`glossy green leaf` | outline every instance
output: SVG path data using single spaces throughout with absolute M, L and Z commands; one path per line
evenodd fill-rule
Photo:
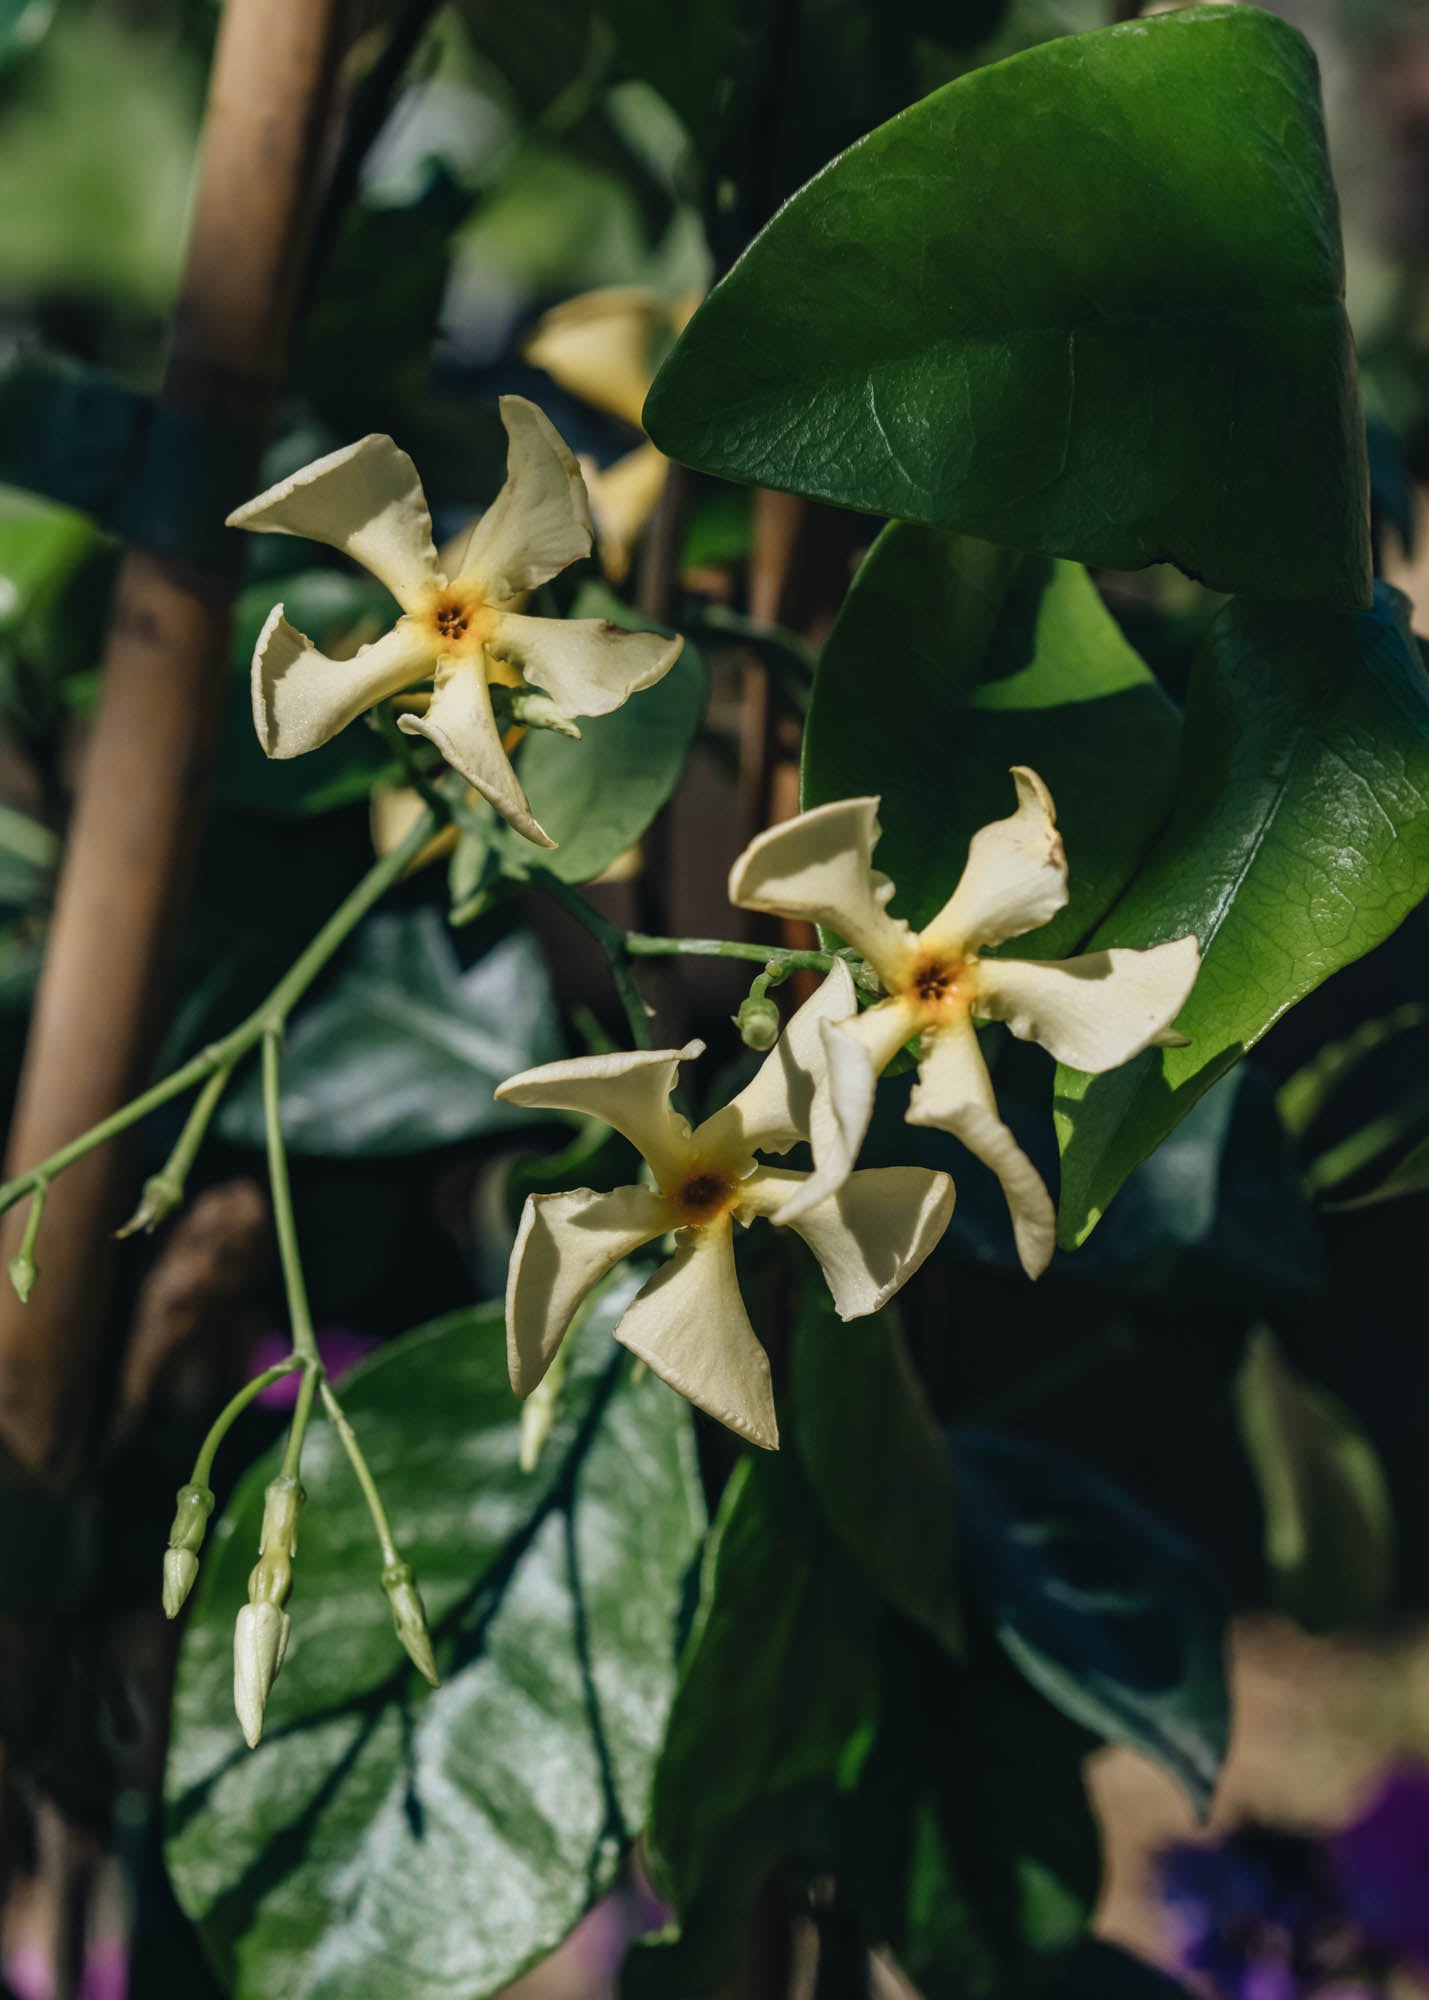
M 658 1884 L 677 1912 L 677 1934 L 639 1949 L 626 1970 L 631 1994 L 712 1993 L 736 1963 L 747 1909 L 806 1811 L 850 1783 L 869 1744 L 876 1693 L 866 1592 L 824 1533 L 789 1453 L 744 1459 L 729 1482 L 710 1544 L 700 1611 L 684 1662 L 654 1785 L 650 1840 Z
M 397 1649 L 366 1509 L 333 1431 L 316 1423 L 304 1453 L 305 1506 L 294 1579 L 292 1644 L 270 1701 L 261 1748 L 247 1752 L 232 1713 L 232 1631 L 253 1559 L 269 1458 L 250 1472 L 212 1533 L 181 1654 L 167 1782 L 169 1865 L 178 1894 L 236 2000 L 333 2000 L 379 1991 L 386 2000 L 482 2000 L 555 1945 L 608 1885 L 643 1820 L 673 1680 L 684 1580 L 703 1527 L 688 1407 L 612 1345 L 609 1333 L 640 1279 L 629 1276 L 605 1293 L 578 1337 L 554 1431 L 534 1474 L 520 1472 L 518 1407 L 507 1385 L 500 1307 L 460 1314 L 388 1350 L 348 1378 L 342 1394 L 424 1594 L 444 1684 L 430 1692 Z
M 1093 938 L 1096 945 L 1144 946 L 1190 932 L 1201 940 L 1203 967 L 1178 1023 L 1190 1046 L 1148 1052 L 1126 1067 L 1096 1078 L 1058 1069 L 1057 1127 L 1062 1154 L 1059 1232 L 1067 1248 L 1083 1242 L 1131 1169 L 1157 1145 L 1206 1089 L 1288 1009 L 1334 972 L 1382 942 L 1429 890 L 1429 682 L 1404 625 L 1402 600 L 1382 589 L 1372 613 L 1334 614 L 1240 603 L 1226 607 L 1213 626 L 1195 668 L 1188 702 L 1181 773 L 1172 818 L 1129 889 Z
M 1270 1331 L 1262 1328 L 1251 1338 L 1235 1386 L 1236 1411 L 1244 1443 L 1259 1486 L 1264 1514 L 1265 1551 L 1276 1605 L 1308 1629 L 1329 1629 L 1373 1618 L 1386 1608 L 1394 1578 L 1394 1521 L 1388 1486 L 1372 1444 L 1340 1402 L 1292 1368 Z
M 981 1604 L 1014 1665 L 1065 1715 L 1109 1741 L 1128 1743 L 1165 1765 L 1200 1809 L 1207 1807 L 1227 1749 L 1230 1704 L 1224 1668 L 1225 1612 L 1215 1574 L 1197 1551 L 1079 1460 L 1021 1438 L 968 1428 L 954 1433 L 962 1546 L 968 1581 L 968 1605 Z
M 492 1098 L 497 1082 L 561 1053 L 556 1011 L 539 949 L 524 932 L 507 935 L 464 971 L 440 914 L 425 908 L 377 913 L 360 928 L 330 983 L 296 1013 L 286 1037 L 282 1073 L 284 1133 L 291 1151 L 333 1157 L 411 1153 L 507 1129 L 529 1116 Z M 226 1101 L 218 1121 L 224 1136 L 239 1144 L 263 1145 L 263 1115 L 258 1078 L 251 1071 Z
M 862 1570 L 869 1584 L 907 1617 L 924 1626 L 952 1653 L 960 1650 L 960 1624 L 955 1580 L 953 1474 L 945 1437 L 932 1412 L 891 1309 L 845 1324 L 837 1319 L 825 1289 L 812 1287 L 795 1332 L 792 1400 L 794 1441 L 806 1474 L 831 1527 Z
M 1070 864 L 1071 902 L 1037 938 L 1037 955 L 1055 956 L 1074 946 L 1122 890 L 1169 806 L 1180 734 L 1177 713 L 1118 628 L 1083 569 L 932 529 L 894 524 L 881 534 L 855 580 L 820 660 L 806 731 L 802 781 L 805 806 L 873 792 L 883 799 L 877 865 L 898 885 L 894 909 L 919 925 L 931 918 L 953 890 L 976 828 L 1013 810 L 1010 764 L 1030 764 L 1055 795 Z
M 775 216 L 695 317 L 653 386 L 644 418 L 660 448 L 698 469 L 1119 569 L 1170 559 L 1219 590 L 1364 603 L 1369 591 L 1368 473 L 1343 291 L 1337 206 L 1326 155 L 1314 56 L 1296 29 L 1251 8 L 1204 5 L 1053 42 L 963 76 L 879 127 L 820 173 Z
M 570 883 L 587 882 L 604 871 L 641 837 L 677 784 L 707 700 L 706 675 L 698 652 L 687 641 L 673 667 L 657 685 L 631 697 L 623 707 L 604 717 L 581 718 L 578 742 L 546 730 L 530 732 L 519 751 L 518 770 L 536 816 L 558 844 L 555 850 L 537 850 L 506 827 L 497 834 L 506 868 L 519 875 L 532 861 Z M 604 618 L 629 629 L 649 629 L 651 625 L 601 586 L 587 586 L 576 599 L 573 616 Z

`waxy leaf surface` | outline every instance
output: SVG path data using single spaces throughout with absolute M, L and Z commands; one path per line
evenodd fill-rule
M 1188 1047 L 1148 1051 L 1129 1065 L 1099 1077 L 1058 1069 L 1057 1124 L 1061 1154 L 1060 1241 L 1071 1248 L 1085 1239 L 1132 1168 L 1160 1142 L 1205 1091 L 1292 1006 L 1334 972 L 1385 940 L 1429 890 L 1429 683 L 1394 593 L 1380 589 L 1373 612 L 1336 615 L 1244 602 L 1226 607 L 1212 628 L 1191 677 L 1180 778 L 1172 817 L 1131 885 L 1092 940 L 1097 945 L 1147 946 L 1191 931 L 1201 941 L 1203 968 L 1176 1025 L 1190 1038 Z
M 430 1691 L 408 1666 L 394 1636 L 367 1511 L 333 1430 L 317 1422 L 304 1449 L 305 1504 L 295 1574 L 292 1638 L 256 1753 L 245 1750 L 232 1713 L 232 1632 L 254 1556 L 269 1458 L 252 1469 L 212 1533 L 180 1662 L 167 1784 L 170 1869 L 180 1898 L 236 2000 L 344 2000 L 370 1992 L 391 2000 L 481 2000 L 556 1945 L 611 1882 L 643 1819 L 674 1680 L 684 1583 L 703 1525 L 688 1407 L 611 1343 L 610 1332 L 641 1278 L 632 1274 L 603 1294 L 578 1337 L 557 1422 L 534 1474 L 520 1471 L 518 1407 L 507 1383 L 500 1307 L 482 1307 L 410 1337 L 347 1378 L 342 1394 L 425 1598 L 443 1685 Z
M 1075 946 L 1125 886 L 1170 805 L 1180 719 L 1078 565 L 1018 553 L 948 532 L 898 523 L 885 530 L 859 571 L 821 656 L 806 732 L 802 783 L 806 807 L 857 794 L 880 794 L 883 835 L 874 860 L 897 886 L 893 910 L 920 927 L 938 911 L 957 883 L 973 832 L 1014 808 L 1011 764 L 1035 767 L 1053 792 L 1070 862 L 1070 903 L 1030 946 L 1037 956 L 1057 956 Z
M 1120 569 L 1169 559 L 1220 590 L 1365 604 L 1369 588 L 1368 471 L 1343 294 L 1342 252 L 1312 52 L 1295 29 L 1251 7 L 1202 6 L 1051 42 L 953 81 L 878 128 L 825 168 L 779 212 L 697 314 L 656 380 L 644 412 L 650 434 L 669 455 L 705 471 Z

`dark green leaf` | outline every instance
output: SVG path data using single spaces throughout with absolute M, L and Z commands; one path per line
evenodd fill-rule
M 339 657 L 383 633 L 397 612 L 387 592 L 370 578 L 352 572 L 320 567 L 257 582 L 242 592 L 235 611 L 232 673 L 227 686 L 227 709 L 218 784 L 222 802 L 261 811 L 307 815 L 327 811 L 365 799 L 375 782 L 396 772 L 392 757 L 372 731 L 359 721 L 313 752 L 294 759 L 278 760 L 265 756 L 254 730 L 250 689 L 251 659 L 260 630 L 275 604 L 282 602 L 286 616 L 322 650 Z
M 1085 1465 L 1064 1454 L 1009 1435 L 963 1428 L 954 1434 L 961 1534 L 970 1602 L 981 1602 L 1013 1664 L 1062 1712 L 1109 1741 L 1128 1743 L 1159 1761 L 1179 1780 L 1199 1809 L 1207 1806 L 1225 1755 L 1229 1730 L 1229 1703 L 1223 1659 L 1225 1613 L 1216 1579 L 1199 1553 Z
M 462 970 L 440 914 L 428 907 L 375 914 L 359 929 L 332 982 L 296 1014 L 287 1037 L 283 1062 L 283 1125 L 292 1151 L 338 1158 L 415 1152 L 510 1128 L 528 1115 L 493 1101 L 494 1086 L 519 1070 L 552 1059 L 561 1052 L 555 1010 L 540 953 L 528 935 L 517 932 L 499 941 L 469 969 Z M 224 1104 L 219 1127 L 232 1142 L 263 1145 L 262 1098 L 256 1075 L 249 1075 Z
M 388 2000 L 482 2000 L 555 1945 L 608 1885 L 642 1821 L 671 1688 L 684 1580 L 703 1526 L 688 1408 L 650 1374 L 639 1378 L 608 1336 L 640 1278 L 626 1278 L 604 1294 L 578 1339 L 555 1429 L 534 1475 L 520 1472 L 517 1406 L 507 1384 L 500 1307 L 465 1312 L 390 1349 L 351 1377 L 342 1394 L 425 1596 L 444 1685 L 429 1693 L 397 1649 L 365 1507 L 333 1431 L 317 1424 L 303 1456 L 306 1495 L 292 1602 L 293 1636 L 256 1754 L 245 1751 L 232 1712 L 232 1630 L 253 1558 L 269 1458 L 251 1471 L 212 1535 L 181 1656 L 167 1785 L 170 1867 L 179 1895 L 238 2000 L 328 2000 L 379 1991 Z
M 936 530 L 894 524 L 883 532 L 857 576 L 821 658 L 804 742 L 804 805 L 871 793 L 883 797 L 877 865 L 897 884 L 896 910 L 918 926 L 930 919 L 952 893 L 976 828 L 1012 810 L 1011 764 L 1030 763 L 1054 792 L 1069 857 L 1072 902 L 1037 939 L 1038 956 L 1055 956 L 1080 940 L 1124 887 L 1169 805 L 1179 739 L 1176 714 L 1078 566 L 1035 558 Z
M 710 1545 L 700 1615 L 685 1658 L 655 1779 L 650 1837 L 660 1885 L 679 1915 L 679 1938 L 645 1947 L 631 1962 L 627 1976 L 632 1993 L 711 1993 L 735 1965 L 747 1908 L 806 1811 L 851 1781 L 868 1743 L 875 1693 L 866 1593 L 824 1536 L 793 1461 L 785 1453 L 743 1460 L 729 1483 Z
M 794 1438 L 804 1469 L 830 1524 L 874 1588 L 906 1616 L 924 1625 L 954 1654 L 961 1649 L 954 1562 L 953 1474 L 946 1440 L 932 1413 L 891 1309 L 844 1325 L 837 1319 L 825 1289 L 812 1287 L 796 1329 L 793 1368 Z
M 1084 1241 L 1125 1178 L 1200 1097 L 1284 1012 L 1329 976 L 1385 939 L 1429 890 L 1429 683 L 1402 621 L 1402 600 L 1382 589 L 1370 614 L 1316 614 L 1266 605 L 1232 604 L 1217 618 L 1195 668 L 1188 704 L 1181 775 L 1172 818 L 1132 884 L 1092 942 L 1140 947 L 1190 932 L 1200 939 L 1204 965 L 1177 1025 L 1191 1038 L 1189 1047 L 1149 1051 L 1124 1068 L 1096 1078 L 1059 1068 L 1057 1122 L 1062 1155 L 1060 1232 L 1067 1248 Z
M 661 94 L 684 123 L 693 143 L 702 152 L 707 151 L 720 129 L 732 79 L 731 70 L 740 39 L 741 24 L 734 0 L 687 0 L 676 12 L 661 4 L 661 0 L 606 0 L 606 10 L 621 58 L 635 74 L 644 78 Z
M 664 679 L 607 716 L 581 719 L 578 742 L 546 730 L 531 731 L 519 751 L 518 769 L 536 817 L 558 843 L 555 851 L 539 851 L 505 827 L 497 834 L 507 868 L 518 875 L 532 860 L 569 883 L 585 882 L 600 874 L 639 839 L 675 788 L 706 704 L 706 675 L 698 653 L 688 642 Z M 649 624 L 599 585 L 581 591 L 572 612 L 577 617 L 600 617 L 630 629 L 649 629 Z
M 1220 590 L 1365 603 L 1370 589 L 1366 456 L 1347 324 L 1336 200 L 1326 155 L 1314 56 L 1297 30 L 1252 8 L 1206 5 L 1049 43 L 958 79 L 880 127 L 815 177 L 769 224 L 692 321 L 651 390 L 645 422 L 661 449 L 699 469 L 1120 569 L 1171 559 Z
M 57 0 L 0 0 L 0 72 L 37 45 L 48 31 L 55 15 Z
M 1265 1552 L 1277 1606 L 1309 1630 L 1328 1629 L 1370 1619 L 1385 1609 L 1394 1577 L 1394 1524 L 1390 1497 L 1375 1449 L 1342 1404 L 1291 1367 L 1273 1336 L 1263 1328 L 1250 1341 L 1234 1390 L 1242 1438 L 1259 1486 L 1264 1515 Z

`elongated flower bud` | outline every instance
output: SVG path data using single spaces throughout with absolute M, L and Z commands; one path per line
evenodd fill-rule
M 234 1699 L 236 1711 L 248 1746 L 255 1749 L 261 1739 L 266 1703 L 286 1652 L 291 1626 L 289 1614 L 267 1601 L 246 1604 L 238 1614 L 235 1635 L 234 1662 Z
M 186 1484 L 176 1494 L 176 1510 L 163 1563 L 163 1606 L 166 1617 L 175 1618 L 186 1600 L 198 1573 L 198 1556 L 215 1503 L 213 1492 L 205 1486 Z
M 273 1480 L 266 1489 L 259 1559 L 249 1577 L 249 1602 L 239 1613 L 235 1631 L 234 1705 L 249 1747 L 256 1747 L 261 1738 L 266 1704 L 286 1653 L 292 1623 L 284 1607 L 293 1587 L 291 1560 L 296 1548 L 298 1514 L 304 1494 L 297 1478 L 284 1475 Z
M 434 1687 L 440 1683 L 424 1609 L 410 1566 L 403 1562 L 384 1567 L 381 1577 L 382 1586 L 388 1597 L 398 1638 L 409 1658 L 426 1680 Z

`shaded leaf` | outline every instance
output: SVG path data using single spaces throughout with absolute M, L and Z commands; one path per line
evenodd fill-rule
M 674 790 L 705 708 L 707 689 L 704 667 L 697 651 L 687 642 L 666 677 L 607 716 L 581 719 L 578 742 L 546 730 L 530 731 L 520 750 L 518 769 L 534 813 L 558 844 L 554 851 L 537 850 L 504 825 L 496 834 L 507 872 L 519 874 L 533 861 L 566 882 L 585 882 L 600 874 L 639 839 Z M 600 585 L 582 589 L 572 610 L 575 617 L 601 617 L 628 629 L 651 629 L 651 625 Z
M 970 1599 L 984 1606 L 1009 1657 L 1037 1690 L 1075 1721 L 1109 1741 L 1127 1743 L 1158 1760 L 1176 1777 L 1200 1811 L 1207 1807 L 1227 1749 L 1230 1702 L 1224 1668 L 1225 1611 L 1215 1577 L 1201 1554 L 1087 1466 L 1062 1453 L 1013 1436 L 967 1428 L 954 1432 L 961 1535 Z
M 1037 956 L 1057 956 L 1086 934 L 1127 882 L 1170 802 L 1179 733 L 1177 714 L 1102 603 L 1085 570 L 931 529 L 895 524 L 883 531 L 856 578 L 820 660 L 806 732 L 802 781 L 805 806 L 873 792 L 883 798 L 877 865 L 898 885 L 894 909 L 918 926 L 930 919 L 953 891 L 976 828 L 1012 810 L 1011 764 L 1031 764 L 1054 793 L 1070 863 L 1071 903 L 1036 939 Z
M 520 931 L 501 939 L 468 969 L 462 970 L 441 915 L 426 907 L 377 913 L 361 926 L 330 983 L 298 1011 L 286 1037 L 282 1074 L 283 1129 L 293 1152 L 342 1157 L 411 1153 L 510 1128 L 528 1115 L 492 1099 L 493 1088 L 508 1076 L 560 1054 L 560 1040 L 553 998 L 538 947 Z M 223 1135 L 238 1144 L 263 1145 L 262 1095 L 256 1074 L 248 1074 L 226 1101 L 218 1121 Z
M 627 1965 L 626 1990 L 633 1995 L 712 1992 L 735 1964 L 748 1906 L 807 1812 L 851 1782 L 867 1746 L 876 1695 L 866 1596 L 822 1531 L 790 1455 L 761 1455 L 741 1461 L 729 1483 L 709 1546 L 700 1612 L 684 1661 L 655 1780 L 650 1837 L 658 1884 L 678 1913 L 678 1935 L 639 1948 Z
M 1272 1581 L 1274 1603 L 1309 1630 L 1326 1629 L 1366 1620 L 1385 1609 L 1393 1583 L 1394 1525 L 1389 1491 L 1373 1446 L 1341 1403 L 1293 1369 L 1268 1329 L 1253 1335 L 1235 1383 L 1235 1404 L 1242 1437 L 1259 1487 L 1264 1513 L 1265 1554 Z
M 838 1320 L 822 1285 L 811 1288 L 796 1327 L 793 1363 L 793 1429 L 797 1453 L 827 1520 L 873 1588 L 900 1612 L 925 1627 L 954 1654 L 961 1648 L 954 1562 L 953 1472 L 945 1438 L 932 1412 L 891 1309 L 845 1324 Z
M 1202 943 L 1201 975 L 1177 1022 L 1191 1045 L 1147 1052 L 1125 1067 L 1096 1078 L 1058 1068 L 1057 1128 L 1062 1157 L 1059 1233 L 1065 1248 L 1084 1241 L 1125 1178 L 1216 1080 L 1298 1000 L 1391 934 L 1429 889 L 1429 683 L 1403 623 L 1402 599 L 1380 586 L 1373 612 L 1318 615 L 1269 605 L 1231 604 L 1217 618 L 1196 665 L 1188 703 L 1181 774 L 1172 818 L 1128 890 L 1092 942 L 1142 947 L 1191 931 Z
M 424 1593 L 444 1685 L 430 1693 L 409 1669 L 394 1636 L 366 1510 L 333 1431 L 318 1423 L 304 1451 L 305 1506 L 292 1602 L 293 1636 L 256 1754 L 244 1750 L 232 1713 L 232 1629 L 253 1556 L 271 1455 L 248 1474 L 212 1535 L 180 1662 L 167 1784 L 170 1867 L 177 1890 L 237 2000 L 321 2000 L 380 1990 L 390 2000 L 476 2000 L 499 1989 L 557 1943 L 609 1885 L 642 1819 L 673 1681 L 683 1582 L 703 1525 L 688 1407 L 611 1345 L 610 1331 L 644 1274 L 622 1278 L 594 1307 L 578 1340 L 553 1433 L 534 1475 L 520 1472 L 518 1406 L 507 1385 L 500 1307 L 463 1312 L 389 1349 L 346 1380 L 342 1396 Z
M 1116 568 L 1170 559 L 1219 590 L 1366 603 L 1370 584 L 1366 454 L 1343 298 L 1343 264 L 1313 54 L 1295 29 L 1255 9 L 1205 5 L 1052 42 L 961 77 L 878 128 L 823 170 L 779 212 L 697 314 L 651 389 L 644 421 L 663 451 L 701 470 Z

